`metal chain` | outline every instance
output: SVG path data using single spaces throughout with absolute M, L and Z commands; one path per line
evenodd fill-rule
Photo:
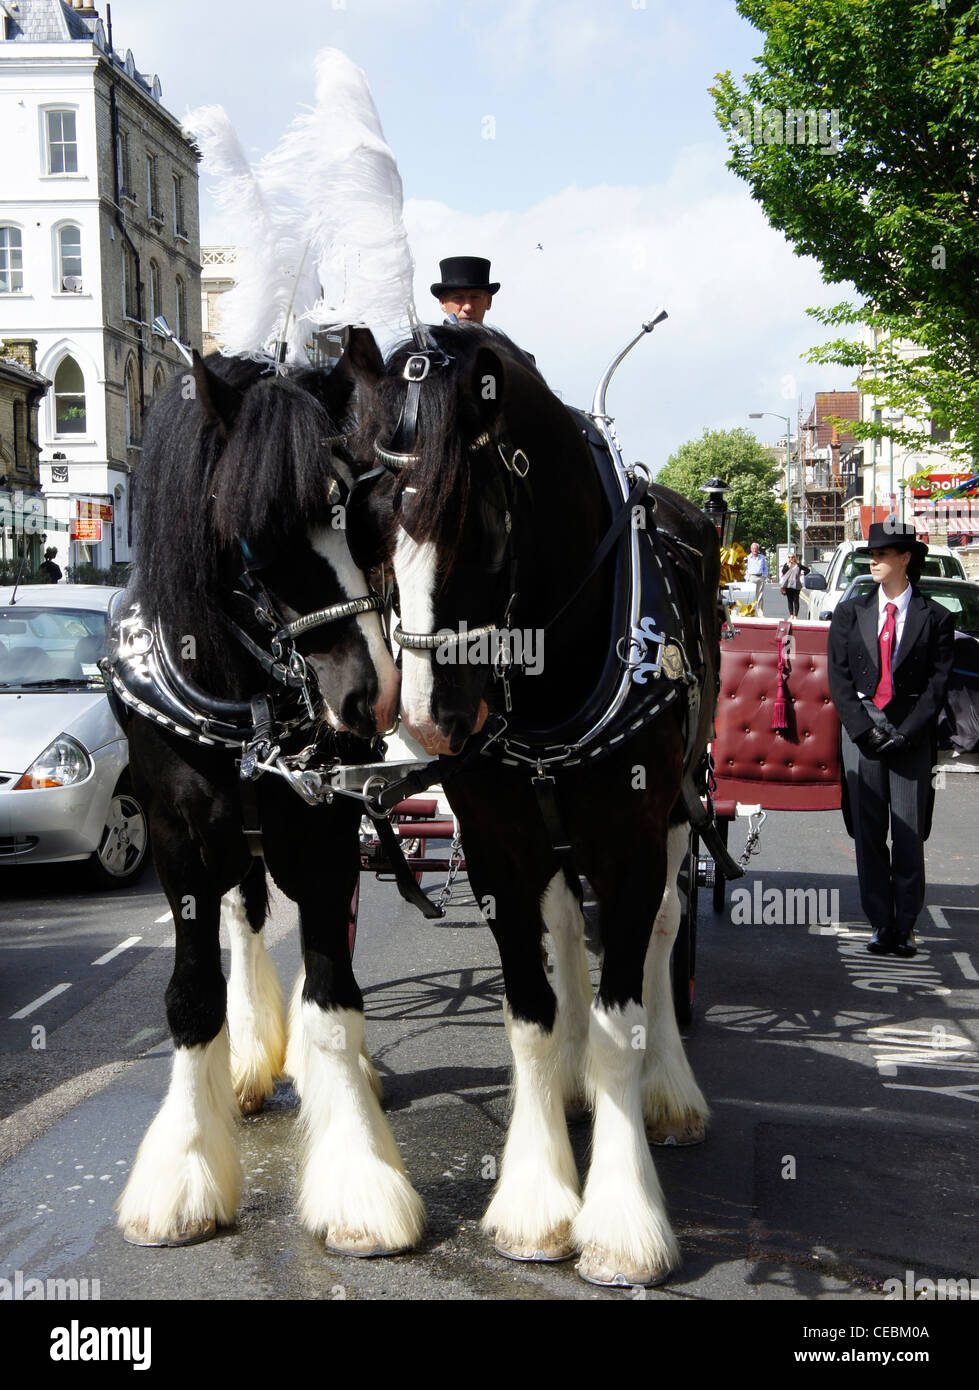
M 449 865 L 445 882 L 439 894 L 436 905 L 439 909 L 444 909 L 450 898 L 453 886 L 462 866 L 463 860 L 461 836 L 457 825 L 454 833 L 450 848 Z
M 757 853 L 761 829 L 767 817 L 766 811 L 759 811 L 749 816 L 749 827 L 744 850 L 738 861 L 740 868 L 745 869 L 750 858 L 753 854 Z

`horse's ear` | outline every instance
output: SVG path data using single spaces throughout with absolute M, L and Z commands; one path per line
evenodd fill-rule
M 353 383 L 364 382 L 372 387 L 383 374 L 384 368 L 383 358 L 371 329 L 364 327 L 350 327 L 347 332 L 347 337 L 343 353 L 336 365 L 333 375 L 338 373 Z
M 196 387 L 197 398 L 206 415 L 224 430 L 226 434 L 230 433 L 241 406 L 242 394 L 210 370 L 198 352 L 194 348 L 192 371 Z
M 505 382 L 505 374 L 501 358 L 490 348 L 481 345 L 477 352 L 471 372 L 471 388 L 474 402 L 481 418 L 487 423 L 496 418 L 503 398 Z

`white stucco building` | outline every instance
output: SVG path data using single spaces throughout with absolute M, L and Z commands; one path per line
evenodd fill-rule
M 182 134 L 178 120 L 162 106 L 160 79 L 139 73 L 132 53 L 113 52 L 102 18 L 86 0 L 0 0 L 0 146 L 4 154 L 0 189 L 0 340 L 31 338 L 37 342 L 37 371 L 53 383 L 39 409 L 40 482 L 52 513 L 65 516 L 73 534 L 69 562 L 105 567 L 131 557 L 131 480 L 138 469 L 143 417 L 153 392 L 183 362 L 172 345 L 150 331 L 154 316 L 163 312 L 182 341 L 200 346 L 200 274 L 196 148 Z M 116 25 L 125 26 L 125 8 L 117 5 Z

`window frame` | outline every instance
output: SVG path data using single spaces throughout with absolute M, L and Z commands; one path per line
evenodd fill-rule
M 158 156 L 147 149 L 146 159 L 147 217 L 152 220 L 162 222 L 163 216 L 158 206 L 159 192 L 159 167 Z
M 55 240 L 56 294 L 80 294 L 84 292 L 84 260 L 82 226 L 77 222 L 70 219 L 56 224 L 53 228 Z M 65 272 L 65 258 L 62 239 L 65 231 L 76 231 L 78 240 L 78 251 L 77 258 L 79 266 L 77 277 L 82 280 L 82 289 L 75 291 L 65 289 L 64 282 L 66 276 L 74 272 Z
M 9 296 L 21 295 L 25 293 L 24 246 L 23 227 L 18 223 L 11 221 L 0 222 L 0 231 L 7 232 L 15 231 L 19 239 L 19 248 L 15 248 L 20 254 L 20 264 L 19 269 L 15 269 L 10 263 L 10 257 L 16 252 L 9 244 L 1 251 L 8 258 L 5 274 L 9 277 L 11 282 L 9 288 L 0 288 L 0 295 Z M 20 286 L 14 286 L 12 282 L 15 274 L 20 274 Z
M 65 178 L 78 177 L 81 173 L 79 166 L 78 106 L 55 105 L 42 107 L 43 126 L 44 170 L 46 176 L 50 178 Z M 74 129 L 74 139 L 70 141 L 63 139 L 56 141 L 52 140 L 51 119 L 54 115 L 62 117 L 71 115 Z M 53 149 L 59 145 L 64 151 L 71 146 L 75 152 L 75 169 L 64 168 L 57 170 L 53 168 Z M 62 120 L 62 138 L 64 133 Z
M 52 372 L 52 386 L 51 395 L 53 414 L 53 438 L 60 440 L 76 440 L 87 435 L 88 429 L 88 395 L 84 371 L 78 358 L 71 351 L 66 351 L 60 359 Z M 67 431 L 59 429 L 59 399 L 81 397 L 83 412 L 81 429 Z M 57 388 L 58 375 L 67 362 L 73 363 L 82 378 L 82 392 L 64 391 L 59 392 Z

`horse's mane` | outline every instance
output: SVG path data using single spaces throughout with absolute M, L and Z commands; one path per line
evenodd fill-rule
M 511 376 L 531 377 L 531 386 L 539 388 L 541 409 L 549 398 L 559 410 L 565 409 L 549 390 L 533 359 L 504 334 L 474 324 L 446 325 L 426 329 L 430 338 L 451 359 L 446 366 L 433 366 L 419 393 L 418 424 L 413 452 L 418 458 L 401 476 L 401 483 L 416 489 L 411 515 L 413 538 L 419 543 L 434 541 L 447 568 L 454 562 L 473 490 L 473 474 L 478 462 L 469 447 L 481 431 L 476 403 L 467 391 L 469 378 L 480 347 L 489 348 L 499 356 L 505 369 L 517 369 Z M 401 373 L 406 359 L 418 350 L 413 340 L 400 343 L 387 358 L 385 376 L 378 385 L 379 412 L 389 433 L 398 419 L 406 388 Z M 504 412 L 509 403 L 504 386 Z
M 205 366 L 242 398 L 228 437 L 187 388 L 194 378 L 178 375 L 159 393 L 147 418 L 141 461 L 134 490 L 135 556 L 130 590 L 145 612 L 158 614 L 167 633 L 206 639 L 209 649 L 221 649 L 228 639 L 217 618 L 215 602 L 241 571 L 240 537 L 259 554 L 279 553 L 299 531 L 330 520 L 329 478 L 334 472 L 330 453 L 322 442 L 337 429 L 323 403 L 324 387 L 309 371 L 282 377 L 252 359 L 209 356 Z M 339 382 L 332 389 L 346 406 L 347 388 Z

